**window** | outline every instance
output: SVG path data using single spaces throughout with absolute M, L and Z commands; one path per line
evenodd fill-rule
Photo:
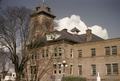
M 59 56 L 62 56 L 62 49 L 63 48 L 59 47 Z
M 112 46 L 112 55 L 117 55 L 117 46 Z
M 106 55 L 110 55 L 110 47 L 105 47 L 105 53 Z
M 118 64 L 116 63 L 112 63 L 114 64 L 106 64 L 107 71 L 107 75 L 116 74 L 118 74 L 119 73 L 118 68 Z
M 111 72 L 111 64 L 106 64 L 107 70 L 107 75 L 113 74 Z
M 96 65 L 92 64 L 94 65 L 91 65 L 92 69 L 92 75 L 96 75 Z
M 54 57 L 57 57 L 57 47 L 55 47 L 54 50 Z
M 47 12 L 51 12 L 49 7 L 45 8 L 49 11 Z
M 73 49 L 70 49 L 70 57 L 73 58 Z
M 32 59 L 34 59 L 34 54 L 32 54 Z
M 44 50 L 42 50 L 42 57 L 44 58 L 45 57 L 44 52 Z
M 36 10 L 38 11 L 40 8 L 41 7 L 37 7 Z
M 37 69 L 36 66 L 31 66 L 31 74 L 36 74 L 37 73 Z
M 61 68 L 61 64 L 58 64 L 59 70 Z
M 55 47 L 54 50 L 55 54 L 57 51 L 57 47 Z
M 48 57 L 48 53 L 49 53 L 48 49 L 46 49 L 46 57 Z
M 59 46 L 59 52 L 63 51 L 62 50 L 61 46 L 60 48 Z
M 53 66 L 56 70 L 57 66 L 56 63 L 55 65 L 54 63 Z
M 59 70 L 59 74 L 61 74 L 61 70 Z
M 78 50 L 78 58 L 81 58 L 82 56 L 82 50 Z
M 54 56 L 57 57 L 61 57 L 62 55 L 62 48 L 60 47 L 55 47 L 54 50 Z
M 81 75 L 82 75 L 82 65 L 78 65 L 78 74 Z
M 54 70 L 54 74 L 58 73 L 56 72 L 58 71 Z
M 54 56 L 57 57 L 57 53 L 54 53 Z
M 59 56 L 62 56 L 62 53 L 59 53 Z
M 49 52 L 48 48 L 46 49 L 42 49 L 41 52 L 42 58 L 46 58 L 49 57 Z
M 94 48 L 92 48 L 91 51 L 92 56 L 96 56 L 96 49 Z
M 115 63 L 113 65 L 112 63 L 113 73 L 114 74 L 118 74 L 118 65 L 119 64 Z
M 35 52 L 33 52 L 31 57 L 33 61 L 34 60 L 37 59 L 37 53 Z
M 73 70 L 73 65 L 70 65 L 70 74 L 72 74 Z
M 106 55 L 117 55 L 117 46 L 114 46 L 110 47 L 105 47 L 105 51 Z

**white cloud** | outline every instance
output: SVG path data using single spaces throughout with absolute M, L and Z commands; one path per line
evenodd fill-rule
M 93 27 L 89 27 L 81 20 L 80 16 L 76 15 L 72 15 L 71 17 L 65 17 L 61 19 L 57 20 L 56 21 L 58 25 L 59 26 L 55 28 L 58 30 L 61 30 L 65 28 L 68 29 L 69 33 L 71 29 L 75 27 L 79 29 L 80 31 L 79 35 L 80 34 L 84 34 L 86 31 L 87 27 L 91 29 L 92 29 L 92 33 L 93 33 L 105 39 L 109 38 L 108 37 L 108 34 L 106 29 L 100 26 L 96 25 L 92 26 Z
M 108 38 L 108 34 L 106 29 L 100 26 L 96 25 L 95 25 L 91 27 L 89 27 L 92 31 L 92 32 L 98 36 L 103 37 L 101 38 L 107 39 Z

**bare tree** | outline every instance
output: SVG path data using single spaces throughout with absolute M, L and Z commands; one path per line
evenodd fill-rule
M 7 74 L 9 70 L 9 66 L 6 66 L 7 62 L 8 63 L 5 59 L 2 63 L 2 73 L 1 71 L 2 75 L 2 79 L 5 79 L 5 77 Z
M 17 7 L 11 7 L 7 8 L 5 11 L 1 11 L 4 13 L 1 15 L 0 16 L 0 41 L 9 51 L 10 56 L 9 58 L 12 62 L 14 64 L 14 68 L 16 73 L 16 81 L 20 81 L 21 77 L 22 73 L 23 75 L 24 68 L 26 63 L 29 59 L 27 52 L 26 44 L 27 44 L 28 29 L 29 23 L 29 18 L 30 10 L 24 7 L 19 8 Z M 18 46 L 21 49 L 19 50 L 18 51 Z
M 29 52 L 27 51 L 29 51 L 26 46 L 28 46 L 29 47 L 27 43 L 29 39 L 28 40 L 29 28 L 29 20 L 30 10 L 25 8 L 26 7 L 17 8 L 19 7 L 13 7 L 11 8 L 12 7 L 8 8 L 4 11 L 3 10 L 3 14 L 0 15 L 0 41 L 3 45 L 4 46 L 9 50 L 9 58 L 12 62 L 14 64 L 14 68 L 16 73 L 16 81 L 21 81 L 21 77 L 24 72 L 24 71 L 26 67 L 26 63 L 33 57 L 28 54 Z M 49 65 L 53 65 L 52 64 L 53 59 L 52 61 L 53 56 L 52 53 L 51 53 L 48 60 L 44 61 L 45 60 L 39 60 L 39 63 L 38 60 L 35 60 L 36 64 L 36 74 L 37 76 L 35 78 L 36 81 L 40 81 L 45 74 L 49 71 L 50 71 L 52 67 Z M 39 42 L 40 40 L 42 45 L 46 43 L 41 37 L 38 42 L 37 40 L 36 42 L 37 42 L 34 46 L 32 43 L 32 48 L 36 48 L 40 44 Z M 44 66 L 44 68 L 42 67 L 40 66 Z M 28 77 L 27 75 L 27 79 L 28 81 Z M 28 71 L 27 73 L 29 73 Z
M 2 76 L 1 78 L 4 79 L 7 74 L 9 70 L 9 64 L 8 66 L 6 65 L 10 63 L 7 62 L 9 61 L 7 56 L 8 54 L 7 50 L 6 52 L 4 48 L 2 48 L 1 44 L 0 47 L 0 59 L 1 69 L 0 67 Z
M 30 61 L 29 59 L 30 62 L 30 65 L 29 66 L 31 70 L 32 71 L 30 71 L 27 73 L 32 75 L 30 76 L 29 76 L 31 80 L 32 81 L 41 81 L 44 76 L 45 75 L 49 73 L 50 72 L 51 73 L 53 69 L 53 53 L 49 50 L 49 46 L 48 48 L 47 45 L 45 49 L 42 49 L 38 47 L 38 49 L 32 49 L 31 54 L 30 52 L 31 55 L 30 56 L 32 57 Z M 43 54 L 44 52 L 44 56 Z M 50 73 L 49 75 L 51 75 Z M 32 73 L 29 73 L 30 72 Z

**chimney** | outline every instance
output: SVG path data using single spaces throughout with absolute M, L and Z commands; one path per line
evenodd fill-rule
M 86 41 L 91 41 L 92 39 L 92 30 L 91 29 L 87 29 L 86 32 Z

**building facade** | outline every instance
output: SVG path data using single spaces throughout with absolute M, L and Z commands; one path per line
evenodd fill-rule
M 31 24 L 29 40 L 28 45 L 28 51 L 31 58 L 27 64 L 26 71 L 26 76 L 28 76 L 28 79 L 32 81 L 35 80 L 42 81 L 61 81 L 62 77 L 65 76 L 72 76 L 83 77 L 87 78 L 88 81 L 96 81 L 97 74 L 99 71 L 100 76 L 103 81 L 120 81 L 120 38 L 106 39 L 106 40 L 101 38 L 96 35 L 94 35 L 90 29 L 87 29 L 85 34 L 80 35 L 77 33 L 81 32 L 76 28 L 74 28 L 70 31 L 73 33 L 69 33 L 66 28 L 60 31 L 54 30 L 54 20 L 55 16 L 52 13 L 50 8 L 44 4 L 40 5 L 42 6 L 37 6 L 35 11 L 31 16 Z

